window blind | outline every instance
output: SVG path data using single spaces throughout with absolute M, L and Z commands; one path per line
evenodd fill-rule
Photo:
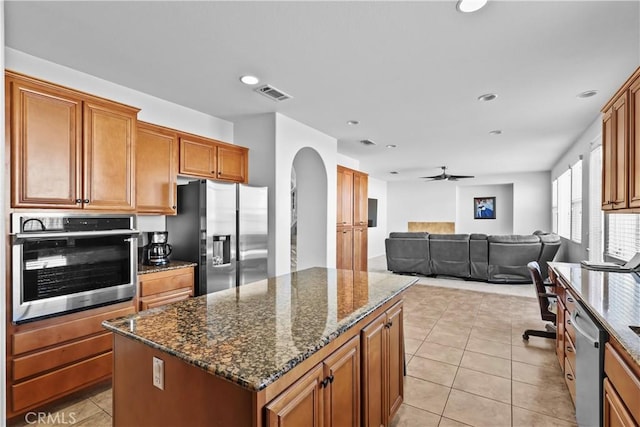
M 558 233 L 558 184 L 557 179 L 552 182 L 552 230 L 554 233 Z
M 571 209 L 570 218 L 571 240 L 580 244 L 582 235 L 582 160 L 577 161 L 571 168 Z
M 571 238 L 571 170 L 569 169 L 562 174 L 558 179 L 558 222 L 557 231 L 560 236 L 569 239 Z
M 604 215 L 602 211 L 601 204 L 602 177 L 601 173 L 602 167 L 602 146 L 600 145 L 590 152 L 589 166 L 589 247 L 589 261 L 599 262 L 603 261 L 603 243 Z
M 640 250 L 640 223 L 638 214 L 610 214 L 606 216 L 607 226 L 607 231 L 605 251 L 606 255 L 623 261 L 627 261 L 632 258 L 634 254 Z

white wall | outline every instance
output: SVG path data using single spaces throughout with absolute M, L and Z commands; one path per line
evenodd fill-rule
M 337 164 L 348 168 L 356 170 L 360 170 L 360 161 L 339 153 L 337 153 L 336 156 L 336 160 Z
M 442 182 L 436 181 L 425 182 L 421 181 L 394 181 L 387 184 L 388 205 L 388 231 L 407 231 L 408 221 L 438 221 L 455 222 L 458 214 L 458 209 L 466 209 L 457 203 L 457 186 L 470 185 L 447 181 Z M 474 178 L 474 185 L 513 185 L 513 234 L 529 234 L 538 229 L 547 230 L 551 229 L 551 193 L 550 174 L 546 172 L 491 175 Z
M 0 425 L 4 424 L 6 417 L 6 401 L 5 397 L 6 383 L 5 371 L 6 361 L 6 327 L 5 316 L 6 310 L 0 310 L 2 314 L 0 324 L 0 387 L 2 398 L 0 398 Z M 0 277 L 2 278 L 0 288 L 0 306 L 3 308 L 6 300 L 6 288 L 5 284 L 6 272 L 6 266 L 5 262 L 6 256 L 6 246 L 4 243 L 0 245 Z M 0 162 L 3 166 L 0 176 L 0 188 L 6 188 L 4 181 L 7 164 L 5 161 L 5 149 L 0 151 Z M 4 46 L 4 8 L 4 1 L 0 1 L 0 22 L 3 26 L 0 30 L 0 46 Z M 2 147 L 6 146 L 5 141 L 4 114 L 0 121 L 0 134 L 3 142 Z M 0 205 L 4 211 L 8 196 L 3 190 L 0 194 Z M 4 83 L 0 88 L 0 102 L 2 105 L 2 111 L 5 111 L 4 104 Z M 7 236 L 5 226 L 7 219 L 6 217 L 0 224 L 0 235 Z M 0 52 L 0 69 L 5 69 L 4 50 Z
M 318 209 L 318 203 L 327 198 L 327 178 L 328 174 L 320 157 L 314 149 L 306 147 L 296 153 L 293 164 L 296 171 L 297 195 L 297 270 L 302 270 L 307 268 L 319 266 L 323 267 L 327 265 L 327 234 L 335 229 L 327 230 L 327 211 L 323 209 Z
M 368 181 L 368 198 L 378 199 L 377 226 L 368 228 L 368 257 L 370 258 L 386 254 L 384 242 L 388 235 L 387 228 L 387 182 L 369 176 Z
M 455 226 L 456 233 L 480 233 L 498 235 L 513 234 L 514 209 L 513 202 L 513 184 L 500 184 L 496 185 L 470 185 L 466 186 L 460 185 L 457 189 L 457 204 Z M 473 202 L 475 197 L 496 197 L 495 207 L 496 219 L 475 219 Z
M 277 113 L 269 113 L 260 115 L 241 117 L 234 121 L 235 143 L 250 148 L 250 184 L 269 186 L 269 276 L 280 275 L 290 272 L 290 227 L 291 221 L 290 192 L 291 169 L 296 154 L 305 147 L 315 150 L 321 159 L 325 170 L 327 186 L 326 200 L 322 196 L 315 200 L 316 208 L 326 213 L 326 267 L 335 267 L 336 247 L 335 225 L 336 217 L 336 170 L 337 140 L 292 119 Z
M 327 267 L 335 267 L 336 257 L 336 236 L 335 232 L 336 216 L 336 195 L 337 179 L 336 168 L 337 140 L 319 131 L 285 116 L 275 113 L 276 131 L 275 189 L 276 197 L 275 213 L 276 227 L 276 276 L 290 272 L 290 226 L 291 222 L 290 199 L 290 174 L 294 159 L 299 150 L 308 147 L 316 151 L 324 164 L 327 181 L 327 191 L 326 199 L 317 198 L 317 209 L 326 211 L 326 235 Z

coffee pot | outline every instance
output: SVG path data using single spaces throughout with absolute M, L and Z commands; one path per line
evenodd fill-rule
M 164 231 L 162 232 L 147 232 L 147 239 L 148 243 L 143 247 L 142 254 L 142 263 L 145 265 L 164 265 L 170 262 L 168 258 L 172 251 L 172 246 L 167 243 L 168 237 L 168 232 Z

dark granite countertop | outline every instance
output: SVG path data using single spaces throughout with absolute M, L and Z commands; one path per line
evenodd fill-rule
M 352 327 L 359 321 L 415 283 L 415 277 L 319 268 L 313 268 L 302 271 L 264 280 L 243 286 L 190 299 L 121 318 L 103 322 L 104 328 L 167 352 L 187 362 L 251 390 L 261 390 Z
M 560 275 L 566 280 L 571 288 L 583 302 L 594 316 L 599 320 L 608 333 L 616 338 L 635 361 L 640 365 L 640 336 L 628 326 L 640 326 L 640 276 L 634 273 L 618 273 L 590 270 L 582 268 L 580 264 L 560 263 L 554 262 L 549 264 Z
M 159 272 L 176 269 L 188 267 L 197 265 L 197 263 L 184 261 L 175 260 L 171 260 L 168 264 L 158 266 L 138 264 L 138 274 L 143 274 Z

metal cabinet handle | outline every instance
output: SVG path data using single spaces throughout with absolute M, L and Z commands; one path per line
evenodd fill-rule
M 575 380 L 574 379 L 573 375 L 569 373 L 567 373 L 566 376 L 567 379 L 571 381 Z
M 567 301 L 570 302 L 575 302 L 573 298 L 569 297 L 567 297 Z
M 82 203 L 82 199 L 75 199 L 75 203 Z
M 173 204 L 172 209 L 175 210 L 176 208 L 175 204 L 174 206 Z
M 329 383 L 333 383 L 334 379 L 334 377 L 332 374 L 328 377 Z
M 573 348 L 569 346 L 567 346 L 566 349 L 567 352 L 573 352 Z
M 84 198 L 83 203 L 88 203 L 91 201 L 89 199 L 85 199 Z

